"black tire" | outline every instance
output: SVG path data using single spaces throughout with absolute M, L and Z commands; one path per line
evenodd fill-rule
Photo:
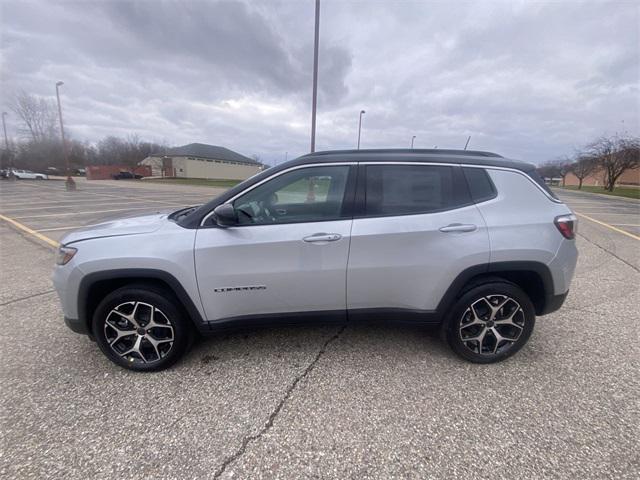
M 458 297 L 452 308 L 445 324 L 445 335 L 447 341 L 455 353 L 470 362 L 486 364 L 502 361 L 519 351 L 527 342 L 535 326 L 535 311 L 531 300 L 517 285 L 504 281 L 494 281 L 474 286 Z M 492 317 L 493 309 L 497 309 Z M 502 304 L 502 308 L 497 308 Z
M 92 330 L 98 345 L 107 358 L 121 367 L 136 371 L 159 371 L 169 367 L 182 357 L 187 350 L 193 337 L 190 322 L 175 298 L 170 292 L 151 286 L 137 284 L 120 288 L 109 294 L 101 301 L 94 313 L 92 324 Z M 137 351 L 126 353 L 137 346 Z M 135 333 L 123 335 L 130 331 Z M 132 312 L 135 318 L 130 319 Z M 138 310 L 132 311 L 135 306 Z

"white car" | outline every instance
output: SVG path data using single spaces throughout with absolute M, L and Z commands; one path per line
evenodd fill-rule
M 48 180 L 48 175 L 40 173 L 36 173 L 32 171 L 28 170 L 23 170 L 13 169 L 13 173 L 16 179 L 27 179 L 44 180 Z

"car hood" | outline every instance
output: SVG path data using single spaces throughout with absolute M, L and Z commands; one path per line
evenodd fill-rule
M 158 212 L 151 214 L 122 217 L 87 226 L 70 232 L 63 237 L 60 242 L 63 246 L 80 241 L 85 240 L 105 237 L 129 235 L 149 233 L 156 231 L 165 223 L 170 212 Z

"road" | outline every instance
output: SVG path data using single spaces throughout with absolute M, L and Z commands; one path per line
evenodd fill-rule
M 633 199 L 617 197 L 560 189 L 554 189 L 556 195 L 570 206 L 579 218 L 578 232 L 582 238 L 593 243 L 619 259 L 640 270 L 640 249 L 638 241 L 640 237 L 640 201 Z
M 638 373 L 640 281 L 637 253 L 640 242 L 609 228 L 581 218 L 578 242 L 580 258 L 571 292 L 563 310 L 538 319 L 532 339 L 520 353 L 502 364 L 483 366 L 468 364 L 451 353 L 431 331 L 378 325 L 316 326 L 238 331 L 200 342 L 176 368 L 155 374 L 138 374 L 122 370 L 105 359 L 89 339 L 73 334 L 63 325 L 61 311 L 49 279 L 53 261 L 52 250 L 0 221 L 0 314 L 3 330 L 0 340 L 1 421 L 0 478 L 132 479 L 153 478 L 456 478 L 636 479 L 640 470 L 638 451 L 640 378 Z M 19 210 L 57 199 L 53 213 L 116 209 L 115 202 L 132 196 L 136 207 L 158 208 L 151 200 L 180 204 L 208 197 L 201 190 L 184 191 L 163 185 L 155 187 L 124 185 L 111 198 L 110 187 L 83 185 L 80 193 L 38 190 L 30 184 L 8 186 L 0 184 L 0 212 L 17 216 L 34 231 L 73 226 L 74 215 L 48 217 Z M 82 222 L 93 222 L 103 213 L 85 213 Z M 567 196 L 570 205 L 580 212 L 579 199 Z M 60 185 L 46 184 L 44 188 L 60 189 Z

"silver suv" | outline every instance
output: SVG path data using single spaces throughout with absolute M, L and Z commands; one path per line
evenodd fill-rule
M 184 354 L 195 334 L 210 334 L 230 326 L 283 321 L 361 321 L 398 320 L 415 324 L 439 325 L 443 336 L 455 352 L 471 362 L 488 363 L 503 360 L 518 351 L 530 337 L 536 317 L 559 309 L 567 295 L 577 259 L 575 240 L 576 217 L 545 185 L 531 164 L 509 160 L 488 152 L 436 150 L 361 150 L 313 153 L 259 173 L 206 204 L 176 211 L 108 222 L 72 232 L 63 238 L 53 278 L 62 303 L 66 324 L 74 331 L 90 335 L 109 359 L 126 368 L 149 371 L 168 367 Z

